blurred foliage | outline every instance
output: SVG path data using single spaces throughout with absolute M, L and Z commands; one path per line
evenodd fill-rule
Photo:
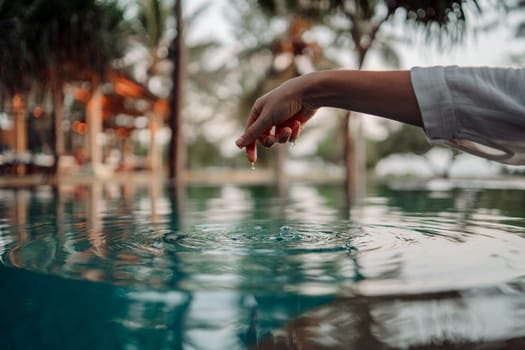
M 157 49 L 162 40 L 165 38 L 165 34 L 167 27 L 167 21 L 171 9 L 161 1 L 155 0 L 138 0 L 138 4 L 140 9 L 137 17 L 139 26 L 134 26 L 135 30 L 135 33 L 141 36 L 141 40 L 148 48 Z
M 18 65 L 13 65 L 14 62 L 20 62 L 20 56 L 21 52 L 19 42 L 20 38 L 19 28 L 19 24 L 13 15 L 12 11 L 6 10 L 4 5 L 0 4 L 0 31 L 0 62 L 3 62 L 0 65 L 0 96 L 3 97 L 8 93 L 13 93 L 21 84 L 19 77 L 21 73 L 21 67 Z
M 221 162 L 218 156 L 213 156 L 220 152 L 217 152 L 217 147 L 211 142 L 202 134 L 198 134 L 196 138 L 190 143 L 187 143 L 187 151 L 192 157 L 188 157 L 187 164 L 188 168 L 193 169 L 197 169 L 203 167 L 221 166 Z
M 399 124 L 398 128 L 389 132 L 387 138 L 381 141 L 376 141 L 366 140 L 366 169 L 373 169 L 380 160 L 394 153 L 414 153 L 421 156 L 428 152 L 432 147 L 426 139 L 424 134 L 421 129 L 411 125 Z
M 36 81 L 41 84 L 56 84 L 88 75 L 101 74 L 108 67 L 111 60 L 123 54 L 125 45 L 120 36 L 126 30 L 122 10 L 115 1 L 77 0 L 68 1 L 58 0 L 19 0 L 0 2 L 0 17 L 4 24 L 3 29 L 8 31 L 8 35 L 0 39 L 0 60 L 2 64 L 0 71 L 1 88 L 3 92 L 24 92 L 34 87 Z
M 307 16 L 317 17 L 324 11 L 328 11 L 336 9 L 346 13 L 359 13 L 362 18 L 370 18 L 375 16 L 375 6 L 384 6 L 388 14 L 392 14 L 401 9 L 406 10 L 406 19 L 418 22 L 427 25 L 433 22 L 440 24 L 444 24 L 450 21 L 461 20 L 465 20 L 465 15 L 463 7 L 465 3 L 472 3 L 477 9 L 481 11 L 479 1 L 475 0 L 467 1 L 463 0 L 361 0 L 257 0 L 262 8 L 269 13 L 273 14 L 294 11 L 298 11 Z
M 456 42 L 462 40 L 467 19 L 466 10 L 467 6 L 480 13 L 482 9 L 480 2 L 476 0 L 408 0 L 403 1 L 395 0 L 375 0 L 371 1 L 359 0 L 258 0 L 259 4 L 268 14 L 275 14 L 295 13 L 317 21 L 331 22 L 332 24 L 339 23 L 339 30 L 352 35 L 357 32 L 367 32 L 363 25 L 370 26 L 370 33 L 376 30 L 372 27 L 380 27 L 382 22 L 386 21 L 395 14 L 402 13 L 405 25 L 414 29 L 424 29 L 428 40 L 443 42 L 448 41 Z M 347 22 L 337 22 L 331 21 L 337 14 L 347 18 Z M 499 4 L 494 1 L 489 4 L 494 6 Z M 354 40 L 355 45 L 361 44 Z M 486 1 L 485 6 L 489 6 Z
M 502 218 L 506 218 L 512 220 L 513 224 L 523 227 L 525 224 L 524 220 L 514 220 L 511 218 L 518 218 L 522 217 L 525 204 L 525 197 L 522 191 L 511 189 L 456 188 L 449 192 L 445 192 L 447 196 L 429 196 L 429 191 L 426 189 L 415 189 L 397 190 L 387 186 L 382 186 L 377 189 L 377 195 L 383 197 L 388 198 L 388 206 L 398 208 L 404 213 L 443 212 L 458 213 L 458 203 L 461 203 L 461 211 L 463 215 L 457 219 L 467 220 L 471 219 L 470 215 L 482 208 L 489 210 L 496 210 Z
M 460 152 L 451 148 L 451 157 L 447 166 L 442 169 L 437 168 L 426 154 L 432 147 L 443 147 L 441 146 L 434 146 L 429 143 L 424 133 L 420 128 L 406 124 L 400 124 L 398 128 L 390 132 L 387 138 L 378 142 L 374 142 L 368 141 L 367 146 L 367 168 L 372 168 L 382 159 L 392 154 L 396 154 L 411 153 L 421 157 L 427 162 L 430 171 L 436 175 L 444 178 L 448 178 L 450 169 Z
M 389 133 L 389 136 L 384 140 L 376 143 L 376 155 L 378 159 L 383 158 L 392 153 L 414 153 L 419 155 L 423 155 L 430 150 L 431 146 L 425 137 L 424 134 L 420 128 L 404 124 L 397 129 Z
M 170 28 L 169 21 L 171 15 L 171 7 L 167 5 L 166 1 L 160 0 L 137 0 L 137 15 L 127 20 L 131 29 L 131 31 L 128 42 L 130 51 L 134 48 L 142 48 L 146 50 L 146 55 L 136 55 L 135 59 L 128 62 L 129 68 L 133 68 L 139 64 L 145 64 L 146 76 L 143 82 L 147 85 L 150 79 L 156 76 L 163 76 L 166 78 L 170 78 L 171 69 L 162 69 L 161 64 L 167 65 L 171 64 L 168 58 L 168 48 L 172 38 L 168 33 Z
M 400 124 L 394 129 L 389 131 L 388 136 L 383 140 L 379 141 L 367 139 L 363 141 L 366 142 L 366 166 L 368 170 L 374 168 L 378 161 L 394 153 L 412 153 L 422 156 L 433 147 L 427 140 L 423 132 L 420 128 L 404 124 Z M 341 149 L 336 141 L 339 136 L 340 130 L 330 130 L 321 141 L 318 146 L 316 154 L 326 161 L 336 164 L 341 163 L 342 159 Z
M 320 142 L 317 147 L 316 155 L 325 161 L 336 164 L 340 164 L 343 158 L 342 151 L 341 147 L 337 141 L 340 137 L 339 130 L 335 128 L 331 128 Z

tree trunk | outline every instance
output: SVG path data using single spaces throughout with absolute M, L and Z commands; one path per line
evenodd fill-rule
M 102 163 L 102 152 L 97 140 L 102 130 L 102 93 L 99 86 L 94 91 L 92 96 L 88 104 L 87 109 L 87 152 L 89 160 L 93 169 L 94 170 Z
M 348 205 L 353 197 L 355 191 L 356 173 L 355 150 L 354 145 L 354 141 L 351 135 L 350 130 L 350 125 L 351 111 L 345 112 L 342 122 L 342 126 L 341 128 L 343 140 L 343 157 L 345 168 L 345 190 L 347 197 Z
M 25 175 L 27 170 L 26 165 L 21 160 L 27 151 L 27 146 L 28 142 L 27 135 L 27 120 L 26 105 L 24 99 L 21 94 L 15 94 L 12 99 L 12 106 L 14 121 L 14 151 L 16 159 L 15 170 L 15 175 Z
M 184 146 L 182 128 L 182 118 L 181 114 L 182 106 L 183 55 L 184 44 L 183 33 L 182 0 L 177 0 L 174 9 L 174 15 L 176 19 L 176 28 L 177 34 L 173 40 L 170 52 L 174 67 L 172 78 L 173 78 L 173 87 L 171 92 L 169 104 L 170 104 L 169 125 L 172 133 L 169 151 L 169 178 L 178 182 L 180 180 L 184 165 Z
M 149 115 L 150 121 L 149 127 L 150 133 L 150 144 L 147 157 L 150 170 L 157 175 L 159 174 L 162 167 L 161 158 L 161 153 L 159 145 L 156 139 L 157 133 L 160 127 L 162 118 L 159 115 L 157 111 L 155 111 Z
M 55 143 L 54 152 L 55 160 L 54 169 L 57 173 L 60 158 L 65 152 L 65 147 L 64 134 L 62 129 L 63 115 L 63 101 L 64 95 L 62 86 L 53 89 L 54 109 L 54 139 Z
M 361 120 L 355 123 L 356 130 L 352 133 L 351 126 L 351 117 L 352 111 L 347 111 L 342 122 L 343 142 L 343 154 L 345 165 L 345 190 L 347 197 L 347 203 L 349 208 L 356 194 L 357 186 L 358 181 L 363 180 L 358 178 L 360 175 L 364 177 L 364 154 L 357 154 L 357 152 L 363 153 L 365 148 L 364 147 L 362 133 Z M 369 48 L 360 48 L 358 51 L 358 69 L 361 70 Z

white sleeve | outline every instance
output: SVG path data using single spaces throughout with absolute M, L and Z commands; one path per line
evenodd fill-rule
M 525 164 L 525 69 L 476 67 L 449 67 L 411 68 L 411 79 L 421 112 L 425 132 L 431 143 L 444 143 L 465 151 L 487 158 L 510 164 Z

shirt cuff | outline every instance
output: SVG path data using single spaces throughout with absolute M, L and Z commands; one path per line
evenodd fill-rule
M 454 138 L 456 127 L 456 121 L 452 98 L 446 82 L 444 67 L 429 67 L 427 68 L 415 67 L 411 69 L 411 80 L 422 117 L 424 131 L 431 142 L 447 140 Z

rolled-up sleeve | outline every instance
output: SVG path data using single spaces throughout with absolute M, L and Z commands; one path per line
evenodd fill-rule
M 477 67 L 462 67 L 451 66 L 445 67 L 411 68 L 411 79 L 422 116 L 424 130 L 431 143 L 444 144 L 487 158 L 510 164 L 525 164 L 525 69 Z

